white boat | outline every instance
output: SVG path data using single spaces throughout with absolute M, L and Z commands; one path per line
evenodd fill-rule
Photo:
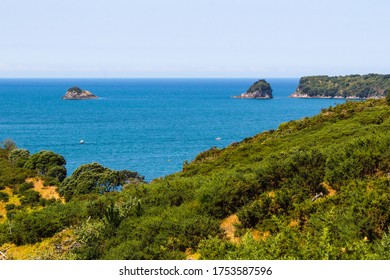
M 216 141 L 219 141 L 223 139 L 220 137 L 215 138 Z
M 80 144 L 84 144 L 84 140 L 80 140 Z

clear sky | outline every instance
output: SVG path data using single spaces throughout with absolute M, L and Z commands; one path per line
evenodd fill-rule
M 0 77 L 298 77 L 305 75 L 325 74 L 332 75 L 375 73 L 390 73 L 390 0 L 329 0 L 325 1 L 303 0 L 119 0 L 0 0 Z

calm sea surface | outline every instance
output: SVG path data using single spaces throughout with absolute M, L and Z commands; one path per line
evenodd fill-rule
M 269 129 L 275 129 L 283 122 L 317 114 L 321 109 L 345 101 L 325 99 L 292 99 L 288 97 L 298 85 L 299 79 L 267 79 L 273 89 L 274 100 L 233 99 L 232 96 L 243 92 L 257 79 L 0 79 L 0 141 L 6 138 L 11 138 L 20 146 L 34 153 L 41 150 L 51 150 L 66 157 L 68 173 L 73 172 L 79 165 L 92 162 L 97 162 L 114 169 L 127 169 L 138 171 L 149 180 L 181 170 L 183 162 L 192 160 L 197 154 L 213 146 L 222 147 Z M 73 86 L 78 86 L 98 95 L 101 99 L 82 101 L 69 101 L 61 100 L 67 89 Z M 80 140 L 85 140 L 84 146 L 79 144 Z

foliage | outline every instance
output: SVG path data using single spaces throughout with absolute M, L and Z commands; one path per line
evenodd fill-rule
M 10 160 L 12 165 L 18 167 L 22 168 L 23 167 L 30 156 L 30 152 L 28 150 L 24 149 L 20 148 L 22 149 L 14 149 L 10 152 L 9 156 L 9 160 Z
M 61 230 L 71 225 L 80 221 L 85 215 L 82 205 L 70 204 L 64 205 L 60 203 L 55 204 L 47 207 L 40 211 L 36 211 L 29 213 L 22 211 L 16 212 L 11 219 L 12 229 L 10 234 L 7 234 L 8 240 L 18 245 L 40 242 L 44 237 L 50 237 Z
M 0 191 L 0 201 L 7 202 L 9 201 L 9 195 L 7 193 L 3 192 Z
M 29 159 L 25 163 L 24 167 L 28 169 L 37 171 L 41 175 L 53 176 L 56 178 L 64 178 L 63 174 L 66 173 L 65 165 L 66 163 L 64 157 L 51 151 L 46 151 L 44 150 L 32 155 L 31 155 Z
M 17 167 L 12 164 L 8 158 L 8 154 L 9 152 L 4 149 L 0 149 L 0 153 L 5 152 L 5 156 L 4 157 L 0 157 L 0 190 L 5 188 L 6 187 L 13 187 L 20 184 L 24 183 L 26 178 L 35 176 L 35 172 L 27 170 L 23 168 Z
M 12 200 L 7 205 L 7 221 L 0 225 L 0 243 L 11 242 L 18 244 L 35 243 L 54 235 L 67 228 L 74 229 L 77 245 L 69 250 L 73 257 L 79 259 L 182 259 L 188 257 L 188 252 L 194 252 L 203 259 L 389 259 L 390 237 L 390 176 L 390 109 L 385 99 L 360 102 L 350 102 L 323 110 L 320 115 L 282 124 L 276 130 L 268 131 L 221 149 L 212 149 L 201 154 L 185 166 L 182 172 L 156 179 L 147 185 L 136 172 L 111 170 L 96 163 L 81 166 L 59 186 L 60 193 L 65 196 L 67 203 L 38 199 L 30 188 L 19 193 L 21 202 L 28 201 L 26 206 L 11 206 Z M 2 150 L 5 156 L 0 157 L 0 179 L 11 183 L 13 176 L 26 170 L 11 165 L 7 152 Z M 239 221 L 231 226 L 236 242 L 232 242 L 232 232 L 224 232 L 220 225 L 235 214 Z M 35 203 L 43 205 L 40 209 L 29 206 Z
M 69 88 L 68 91 L 71 92 L 82 93 L 82 90 L 78 87 L 71 87 L 73 88 Z
M 18 191 L 21 193 L 23 193 L 28 190 L 34 188 L 34 184 L 31 182 L 27 182 L 23 183 L 19 186 Z
M 72 175 L 65 179 L 59 188 L 59 193 L 68 201 L 72 199 L 75 196 L 92 193 L 101 193 L 108 192 L 119 189 L 122 186 L 131 182 L 142 182 L 144 178 L 136 172 L 126 170 L 118 171 L 107 168 L 97 163 L 93 163 L 87 164 L 81 166 L 74 171 Z
M 338 76 L 333 77 L 325 76 L 310 76 L 301 78 L 296 93 L 305 94 L 311 97 L 353 97 L 358 98 L 383 97 L 385 96 L 385 92 L 390 86 L 390 75 L 369 74 L 367 75 L 360 75 Z
M 273 93 L 272 92 L 272 90 L 270 84 L 263 79 L 260 79 L 252 85 L 250 86 L 246 92 L 248 93 L 257 92 L 255 91 L 265 92 L 265 91 Z
M 33 205 L 37 204 L 40 200 L 41 196 L 39 192 L 30 189 L 25 191 L 24 191 L 21 198 L 20 199 L 21 204 L 24 205 Z

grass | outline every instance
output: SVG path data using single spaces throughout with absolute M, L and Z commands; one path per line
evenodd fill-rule
M 58 194 L 56 186 L 44 186 L 44 181 L 39 178 L 28 178 L 25 182 L 33 182 L 34 186 L 33 189 L 41 194 L 42 198 L 49 199 L 54 198 L 57 200 L 61 200 L 65 204 L 65 200 Z M 20 194 L 14 194 L 12 188 L 8 187 L 0 191 L 9 194 L 9 201 L 7 202 L 0 201 L 0 224 L 5 222 L 7 219 L 6 217 L 7 213 L 6 206 L 8 204 L 13 204 L 17 206 L 21 205 L 20 198 Z M 29 208 L 26 210 L 29 212 L 33 211 L 33 209 Z M 34 210 L 38 210 L 43 207 L 39 206 Z

